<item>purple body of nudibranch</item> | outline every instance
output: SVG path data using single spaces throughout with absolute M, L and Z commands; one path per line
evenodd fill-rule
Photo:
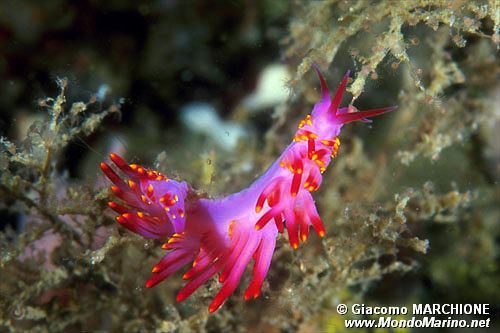
M 261 287 L 270 265 L 278 233 L 282 233 L 286 229 L 291 246 L 297 250 L 300 241 L 306 241 L 310 225 L 322 238 L 326 232 L 316 209 L 312 193 L 321 186 L 322 177 L 332 158 L 336 156 L 340 143 L 338 136 L 341 128 L 344 124 L 392 111 L 394 107 L 358 112 L 353 108 L 338 108 L 350 73 L 345 75 L 335 95 L 331 99 L 325 79 L 315 66 L 321 84 L 322 100 L 314 106 L 312 113 L 302 120 L 292 142 L 266 172 L 247 189 L 221 199 L 200 198 L 186 183 L 168 179 L 159 173 L 134 164 L 129 165 L 115 153 L 110 155 L 111 161 L 129 178 L 125 183 L 107 163 L 101 163 L 101 169 L 114 184 L 111 189 L 123 203 L 110 202 L 108 206 L 120 214 L 116 219 L 123 226 L 145 237 L 159 239 L 169 239 L 161 248 L 169 251 L 152 269 L 153 274 L 146 284 L 149 289 L 191 262 L 192 266 L 182 277 L 188 281 L 178 294 L 177 300 L 182 301 L 218 272 L 222 287 L 208 308 L 210 312 L 216 311 L 236 288 L 242 275 L 250 260 L 254 259 L 253 278 L 244 295 L 245 299 L 256 298 L 260 293 Z

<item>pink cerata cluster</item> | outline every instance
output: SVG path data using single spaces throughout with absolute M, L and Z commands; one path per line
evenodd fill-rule
M 166 240 L 162 248 L 168 252 L 152 269 L 152 275 L 145 286 L 151 288 L 190 263 L 192 267 L 184 273 L 183 279 L 188 281 L 177 295 L 177 301 L 182 301 L 218 272 L 222 286 L 209 307 L 210 312 L 217 310 L 236 288 L 246 267 L 253 258 L 254 263 L 251 282 L 244 294 L 245 300 L 258 297 L 273 256 L 277 236 L 286 229 L 290 245 L 297 250 L 300 241 L 306 242 L 311 225 L 320 237 L 325 236 L 325 229 L 317 211 L 312 194 L 321 186 L 322 176 L 332 159 L 336 156 L 340 145 L 338 136 L 343 124 L 379 115 L 396 109 L 391 107 L 359 112 L 353 107 L 338 108 L 349 77 L 349 71 L 345 74 L 335 95 L 331 99 L 326 81 L 316 66 L 314 66 L 321 84 L 322 100 L 315 105 L 311 114 L 301 121 L 291 143 L 265 173 L 248 188 L 223 198 L 214 199 L 202 198 L 186 183 L 169 179 L 160 173 L 135 164 L 128 164 L 119 155 L 111 154 L 110 159 L 122 173 L 124 177 L 120 177 L 107 163 L 101 163 L 100 167 L 113 184 L 110 189 L 122 202 L 109 202 L 109 207 L 119 214 L 116 219 L 122 226 L 147 238 Z

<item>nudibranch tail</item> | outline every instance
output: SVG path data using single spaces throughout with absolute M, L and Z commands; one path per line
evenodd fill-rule
M 108 206 L 119 214 L 116 220 L 122 225 L 130 230 L 146 237 L 159 239 L 167 237 L 176 232 L 182 232 L 184 228 L 185 216 L 184 200 L 187 193 L 187 184 L 174 181 L 155 171 L 146 169 L 136 164 L 127 164 L 118 154 L 110 154 L 110 159 L 129 179 L 125 181 L 107 164 L 103 162 L 100 165 L 102 171 L 112 182 L 111 190 L 123 203 L 109 202 Z
M 340 108 L 340 104 L 349 79 L 349 71 L 345 75 L 332 98 L 327 83 L 317 66 L 313 65 L 320 82 L 322 99 L 300 123 L 291 143 L 272 166 L 249 188 L 221 199 L 209 199 L 198 196 L 186 183 L 171 180 L 159 173 L 136 164 L 127 164 L 119 155 L 111 154 L 110 159 L 124 177 L 120 176 L 110 165 L 101 162 L 101 169 L 113 184 L 110 188 L 120 202 L 109 202 L 109 207 L 119 214 L 115 219 L 126 228 L 145 237 L 166 240 L 162 248 L 168 252 L 152 269 L 152 275 L 146 282 L 147 289 L 153 287 L 190 263 L 191 267 L 181 276 L 187 282 L 175 298 L 180 302 L 184 300 L 215 275 L 219 274 L 218 280 L 222 285 L 209 307 L 210 312 L 215 312 L 236 289 L 246 268 L 253 258 L 254 263 L 251 282 L 244 293 L 245 301 L 258 297 L 270 266 L 278 234 L 286 232 L 291 247 L 296 250 L 301 242 L 307 242 L 310 226 L 322 238 L 326 231 L 315 204 L 313 194 L 322 185 L 323 175 L 333 158 L 337 156 L 340 146 L 339 134 L 343 125 L 357 120 L 366 121 L 371 117 L 395 110 L 395 106 L 358 112 L 354 106 Z

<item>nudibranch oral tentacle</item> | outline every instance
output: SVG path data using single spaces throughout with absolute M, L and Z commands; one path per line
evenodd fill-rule
M 179 292 L 176 299 L 180 302 L 188 297 L 217 273 L 222 286 L 209 307 L 210 312 L 216 311 L 234 291 L 250 261 L 254 261 L 251 281 L 244 294 L 245 301 L 258 297 L 270 266 L 278 234 L 286 230 L 291 247 L 297 250 L 300 241 L 304 242 L 308 239 L 310 226 L 321 238 L 327 233 L 319 215 L 312 194 L 322 185 L 322 175 L 327 169 L 332 159 L 337 156 L 340 145 L 339 134 L 343 125 L 357 120 L 366 121 L 370 118 L 391 111 L 396 107 L 390 107 L 358 112 L 354 106 L 340 108 L 341 99 L 348 83 L 349 71 L 345 75 L 332 99 L 327 84 L 316 64 L 314 69 L 319 77 L 322 99 L 300 123 L 291 143 L 265 173 L 248 188 L 222 199 L 210 199 L 199 197 L 187 183 L 169 179 L 160 173 L 135 164 L 127 164 L 119 155 L 111 154 L 110 159 L 123 176 L 122 178 L 108 163 L 101 163 L 101 169 L 113 184 L 110 189 L 121 202 L 110 201 L 107 206 L 119 214 L 115 219 L 124 227 L 145 237 L 166 240 L 162 248 L 169 252 L 152 268 L 152 276 L 146 283 L 147 289 L 152 287 L 191 263 L 191 267 L 181 276 L 187 283 Z

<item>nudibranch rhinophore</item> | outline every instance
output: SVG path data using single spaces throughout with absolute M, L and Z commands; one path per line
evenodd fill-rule
M 111 154 L 110 159 L 125 177 L 120 177 L 107 163 L 101 163 L 100 167 L 113 184 L 110 189 L 121 202 L 109 202 L 109 207 L 118 213 L 116 220 L 126 228 L 147 238 L 166 240 L 162 248 L 168 252 L 152 269 L 152 275 L 145 286 L 151 288 L 191 262 L 192 267 L 184 273 L 183 279 L 188 281 L 177 295 L 177 302 L 186 299 L 198 288 L 218 272 L 222 286 L 209 307 L 210 312 L 217 310 L 236 288 L 243 273 L 252 258 L 254 263 L 251 281 L 243 296 L 246 300 L 258 297 L 273 256 L 277 236 L 286 229 L 290 245 L 297 250 L 300 241 L 306 242 L 310 225 L 321 238 L 325 235 L 325 229 L 317 211 L 312 194 L 321 186 L 323 174 L 332 160 L 337 154 L 340 145 L 339 134 L 343 125 L 357 120 L 370 121 L 366 119 L 391 111 L 396 107 L 389 107 L 359 112 L 353 106 L 340 108 L 341 99 L 349 78 L 349 71 L 345 74 L 335 95 L 331 98 L 326 81 L 316 66 L 314 66 L 320 80 L 322 99 L 314 107 L 311 113 L 300 122 L 293 140 L 269 169 L 248 188 L 223 198 L 211 199 L 200 197 L 187 183 L 169 179 L 160 173 L 135 164 L 128 164 L 119 155 Z

